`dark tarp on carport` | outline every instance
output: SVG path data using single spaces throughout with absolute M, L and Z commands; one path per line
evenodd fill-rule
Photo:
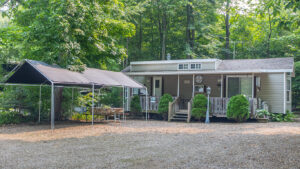
M 34 84 L 39 85 L 46 84 L 51 85 L 51 128 L 54 129 L 54 86 L 75 86 L 92 88 L 94 94 L 94 88 L 99 88 L 107 86 L 116 87 L 141 88 L 146 88 L 142 85 L 121 72 L 115 72 L 103 70 L 92 68 L 86 68 L 86 70 L 82 72 L 75 72 L 65 69 L 61 68 L 57 66 L 49 65 L 43 62 L 31 60 L 24 60 L 15 68 L 13 73 L 5 82 L 5 84 Z M 92 110 L 93 113 L 93 107 Z

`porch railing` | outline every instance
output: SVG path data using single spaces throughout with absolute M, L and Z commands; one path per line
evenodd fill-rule
M 188 103 L 188 111 L 187 122 L 189 123 L 191 119 L 192 112 L 193 98 L 191 98 L 191 99 Z
M 230 99 L 230 98 L 211 97 L 210 97 L 210 111 L 212 116 L 222 117 L 226 117 L 227 107 L 228 103 Z M 257 100 L 257 98 L 248 98 L 249 103 L 249 107 L 250 117 L 255 117 L 255 114 L 256 110 L 259 106 Z
M 222 117 L 226 117 L 227 106 L 230 99 L 228 98 L 214 97 L 210 97 L 210 114 L 213 116 Z M 149 103 L 148 104 L 148 110 L 149 112 L 158 110 L 158 106 L 160 99 L 160 97 L 156 97 L 148 96 L 148 101 L 146 102 L 146 97 L 144 96 L 140 96 L 140 102 L 142 110 L 145 111 L 146 109 L 146 103 Z M 262 107 L 262 105 L 260 105 L 261 101 L 257 101 L 261 99 L 253 98 L 249 98 L 249 105 L 250 117 L 255 117 L 255 113 L 258 108 Z M 191 99 L 188 103 L 188 117 L 187 121 L 188 123 L 191 117 L 192 105 L 192 100 L 194 99 Z M 173 97 L 174 103 L 175 99 L 177 104 L 176 103 L 178 110 L 179 108 L 179 100 L 181 100 L 177 97 Z
M 176 99 L 172 101 L 174 102 L 169 102 L 168 115 L 168 121 L 171 121 L 171 119 L 175 113 L 179 110 L 179 98 L 177 97 L 178 98 L 174 98 Z
M 158 111 L 158 107 L 160 99 L 160 97 L 154 96 L 156 97 L 150 96 L 148 96 L 147 99 L 148 99 L 146 103 L 146 97 L 147 96 L 140 96 L 140 104 L 143 112 L 144 111 L 146 110 L 146 104 L 147 102 L 148 104 L 148 111 Z M 174 100 L 178 97 L 173 97 L 173 101 Z

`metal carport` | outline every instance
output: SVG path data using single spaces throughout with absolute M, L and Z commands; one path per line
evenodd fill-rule
M 147 89 L 144 85 L 137 82 L 121 72 L 116 72 L 103 70 L 92 68 L 87 68 L 82 72 L 75 72 L 52 65 L 47 64 L 43 62 L 39 61 L 30 60 L 26 59 L 19 64 L 9 75 L 9 77 L 2 85 L 29 85 L 33 86 L 50 85 L 51 87 L 51 129 L 54 129 L 54 120 L 55 116 L 54 107 L 54 87 L 62 87 L 66 86 L 92 88 L 93 98 L 95 88 L 110 87 L 118 87 L 139 88 L 144 88 L 146 91 L 146 98 L 148 94 Z M 94 122 L 94 102 L 92 108 L 92 125 Z M 147 110 L 146 111 L 146 121 L 148 117 Z

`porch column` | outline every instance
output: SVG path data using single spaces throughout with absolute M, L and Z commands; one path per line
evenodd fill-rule
M 193 83 L 192 87 L 193 85 L 192 96 L 193 98 L 195 93 L 195 92 L 194 88 L 195 90 L 195 85 L 194 87 L 195 81 L 195 75 L 193 73 L 193 82 L 191 83 Z
M 287 98 L 286 93 L 286 74 L 284 71 L 283 76 L 283 91 L 284 93 L 283 94 L 284 98 L 283 96 L 284 101 L 283 104 L 284 102 L 283 109 L 283 114 L 287 113 L 286 112 L 286 96 Z
M 223 79 L 223 74 L 221 74 L 221 96 L 219 97 L 223 98 L 223 91 L 224 93 L 223 88 L 223 83 L 224 77 Z
M 177 92 L 177 97 L 179 97 L 180 91 L 180 84 L 179 73 L 178 75 L 178 79 Z
M 252 100 L 254 97 L 254 89 L 255 91 L 254 86 L 255 88 L 254 79 L 254 73 L 252 73 Z

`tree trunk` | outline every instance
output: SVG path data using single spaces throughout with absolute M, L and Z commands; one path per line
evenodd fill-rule
M 270 57 L 270 41 L 272 33 L 272 21 L 270 11 L 268 7 L 268 13 L 269 27 L 269 31 L 267 45 L 267 57 Z
M 194 20 L 193 9 L 191 5 L 189 4 L 187 4 L 186 9 L 187 17 L 186 34 L 186 43 L 189 47 L 191 51 L 193 51 L 194 45 L 195 35 Z M 193 57 L 190 55 L 186 56 L 191 59 Z M 191 0 L 188 1 L 191 2 Z
M 55 120 L 61 120 L 62 116 L 62 108 L 63 92 L 63 87 L 55 87 L 54 93 L 54 97 L 55 101 L 54 100 L 55 107 L 54 105 L 55 109 L 54 107 L 55 115 Z
M 142 55 L 142 14 L 140 14 L 139 19 L 139 39 L 138 43 L 139 57 L 143 56 Z
M 226 7 L 225 21 L 226 33 L 226 42 L 225 46 L 226 52 L 225 57 L 226 59 L 230 59 L 230 52 L 229 54 L 230 48 L 229 50 L 230 46 L 230 30 L 229 17 L 230 19 L 229 13 L 230 7 L 229 9 L 230 5 L 230 0 L 227 0 Z
M 165 10 L 163 13 L 162 22 L 162 34 L 163 32 L 162 37 L 162 60 L 165 60 L 166 52 L 166 42 L 167 26 L 167 18 Z

